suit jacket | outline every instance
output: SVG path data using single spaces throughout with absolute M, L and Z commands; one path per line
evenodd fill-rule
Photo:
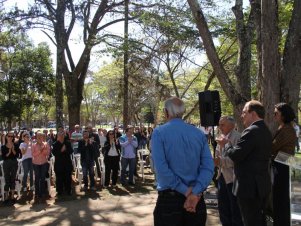
M 73 168 L 71 157 L 71 155 L 73 152 L 73 150 L 71 144 L 68 140 L 64 140 L 64 142 L 62 143 L 58 141 L 56 141 L 53 145 L 52 154 L 55 156 L 54 169 L 56 173 L 59 172 L 66 171 L 71 172 Z M 60 152 L 64 144 L 66 149 L 64 152 Z
M 238 131 L 234 130 L 232 130 L 227 136 L 227 137 L 230 142 L 226 144 L 224 148 L 222 150 L 218 144 L 216 149 L 217 153 L 217 156 L 220 157 L 220 163 L 218 173 L 218 177 L 219 177 L 221 173 L 222 173 L 225 180 L 226 184 L 233 183 L 235 177 L 234 174 L 234 165 L 232 160 L 227 156 L 226 155 L 226 151 L 225 151 L 230 145 L 236 145 L 241 135 Z
M 85 140 L 80 140 L 78 146 L 78 151 L 81 155 L 81 162 L 82 166 L 84 164 L 88 166 L 94 165 L 94 161 L 98 156 L 98 151 L 99 153 L 98 146 L 95 141 L 88 143 L 86 147 L 85 142 Z
M 233 194 L 241 198 L 265 198 L 270 193 L 271 187 L 271 180 L 269 170 L 270 161 L 272 145 L 272 136 L 268 128 L 262 119 L 253 123 L 247 128 L 243 132 L 236 146 L 228 147 L 226 151 L 228 156 L 231 158 L 234 163 L 234 167 L 235 179 L 233 185 Z

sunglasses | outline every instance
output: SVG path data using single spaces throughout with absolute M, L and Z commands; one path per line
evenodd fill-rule
M 15 136 L 10 135 L 6 136 L 9 138 L 13 138 Z

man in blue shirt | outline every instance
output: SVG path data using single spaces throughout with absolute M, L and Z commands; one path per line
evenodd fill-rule
M 121 152 L 121 184 L 125 186 L 126 172 L 127 166 L 129 166 L 129 185 L 134 185 L 134 173 L 136 162 L 136 148 L 138 147 L 138 143 L 137 139 L 133 134 L 133 127 L 129 127 L 125 129 L 126 134 L 120 137 L 119 140 L 121 147 L 122 151 Z
M 165 101 L 164 111 L 167 122 L 163 125 L 156 128 L 153 133 L 151 142 L 152 152 L 157 180 L 158 197 L 154 213 L 154 226 L 166 225 L 175 226 L 201 226 L 206 224 L 206 207 L 202 193 L 207 187 L 212 180 L 214 167 L 212 155 L 211 155 L 206 137 L 202 131 L 191 125 L 187 124 L 181 119 L 184 113 L 185 109 L 183 101 L 176 97 L 171 97 Z

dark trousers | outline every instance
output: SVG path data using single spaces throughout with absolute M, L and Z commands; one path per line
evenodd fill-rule
M 241 217 L 240 210 L 238 206 L 236 196 L 233 195 L 232 190 L 233 183 L 226 184 L 222 173 L 218 179 L 218 207 L 220 219 L 223 226 L 243 226 L 243 223 Z
M 46 164 L 39 165 L 33 164 L 34 171 L 35 177 L 35 192 L 36 196 L 41 197 L 46 194 L 46 190 L 45 181 L 47 171 L 48 163 L 44 163 Z
M 240 208 L 241 213 L 244 226 L 266 226 L 266 217 L 264 211 L 265 209 L 266 199 L 257 197 L 253 198 L 243 198 L 237 197 L 238 204 Z
M 184 205 L 186 198 L 185 196 L 177 192 L 173 192 L 169 193 L 168 192 L 161 194 L 159 191 L 159 193 L 155 209 L 153 214 L 154 216 L 154 226 L 206 226 L 206 219 L 207 215 L 206 210 L 206 206 L 204 200 L 202 196 L 196 208 L 196 212 L 194 213 L 188 212 L 184 209 Z
M 274 226 L 283 226 L 290 225 L 290 208 L 289 187 L 289 167 L 285 165 L 275 162 L 273 162 L 274 175 L 273 194 L 273 209 L 274 215 L 273 213 Z
M 88 187 L 88 175 L 89 173 L 90 184 L 90 188 L 95 186 L 94 171 L 94 164 L 92 163 L 81 163 L 82 165 L 83 176 L 84 184 L 85 187 Z
M 105 186 L 108 186 L 110 182 L 111 172 L 112 174 L 112 185 L 116 185 L 118 177 L 119 164 L 120 158 L 119 156 L 107 156 L 105 160 Z
M 4 190 L 7 191 L 11 190 L 15 190 L 15 181 L 18 167 L 18 163 L 16 159 L 8 159 L 3 161 L 3 167 L 5 183 Z
M 69 170 L 65 170 L 63 171 L 55 171 L 56 177 L 56 190 L 59 195 L 62 194 L 63 194 L 64 190 L 67 194 L 71 194 L 71 190 L 72 172 Z
M 24 170 L 24 174 L 22 184 L 23 188 L 26 188 L 27 186 L 27 182 L 28 174 L 29 172 L 30 180 L 30 187 L 34 186 L 33 185 L 33 169 L 32 158 L 27 158 L 22 161 L 23 168 Z

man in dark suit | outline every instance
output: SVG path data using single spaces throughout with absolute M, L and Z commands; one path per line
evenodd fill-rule
M 86 128 L 89 133 L 89 137 L 93 143 L 93 147 L 95 148 L 94 153 L 95 151 L 95 159 L 94 159 L 96 166 L 97 174 L 100 179 L 101 176 L 100 165 L 98 161 L 98 157 L 100 157 L 100 140 L 98 134 L 96 134 L 93 130 L 92 126 L 90 125 L 89 124 Z
M 246 103 L 243 109 L 241 117 L 246 128 L 243 132 L 237 144 L 233 146 L 226 147 L 227 154 L 234 163 L 234 172 L 236 177 L 233 184 L 233 194 L 237 196 L 238 204 L 242 215 L 244 226 L 266 226 L 265 213 L 265 204 L 271 189 L 271 181 L 269 173 L 269 163 L 271 154 L 272 140 L 272 135 L 263 120 L 264 119 L 265 111 L 263 105 L 257 101 L 253 100 Z M 220 144 L 221 145 L 229 142 L 225 137 Z

